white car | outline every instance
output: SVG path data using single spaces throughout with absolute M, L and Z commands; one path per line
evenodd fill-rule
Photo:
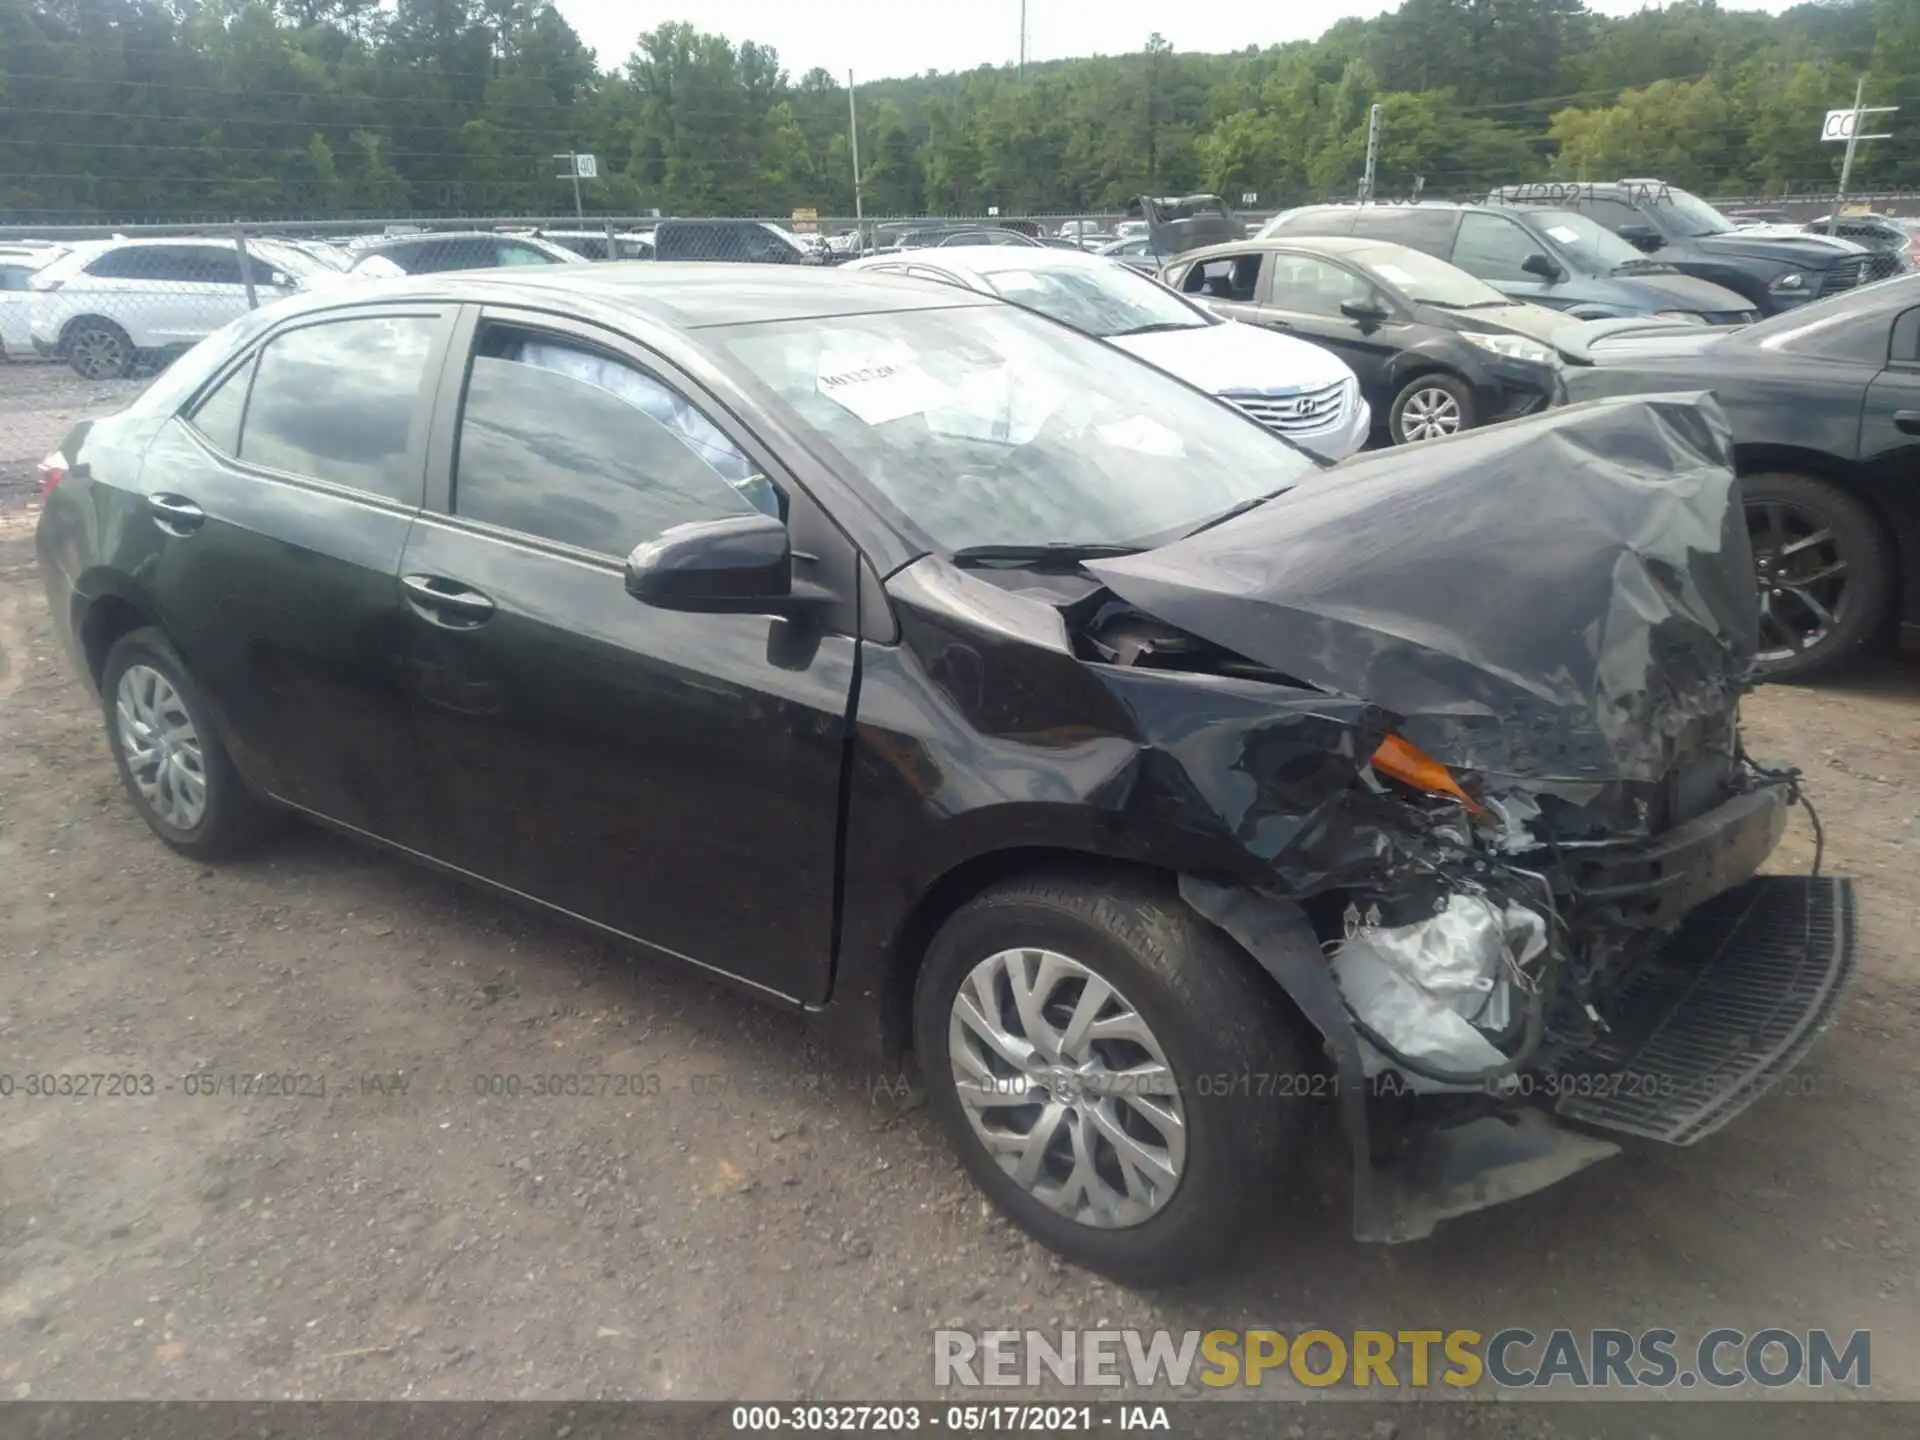
M 185 237 L 80 242 L 29 277 L 26 309 L 30 344 L 41 356 L 66 360 L 82 377 L 97 380 L 127 376 L 143 356 L 165 356 L 183 351 L 247 311 L 251 303 L 263 304 L 304 288 L 340 282 L 341 275 L 298 247 L 267 239 L 248 239 L 247 247 L 253 290 L 251 302 L 238 248 L 230 239 Z
M 28 310 L 29 279 L 63 253 L 63 248 L 55 246 L 37 247 L 0 245 L 0 358 L 17 360 L 33 355 Z
M 879 255 L 851 262 L 846 268 L 896 274 L 957 285 L 1022 305 L 1112 344 L 1232 404 L 1277 433 L 1328 460 L 1338 461 L 1360 449 L 1369 437 L 1373 417 L 1352 369 L 1336 355 L 1309 343 L 1219 317 L 1154 280 L 1112 259 L 1068 250 L 1031 247 L 970 246 Z

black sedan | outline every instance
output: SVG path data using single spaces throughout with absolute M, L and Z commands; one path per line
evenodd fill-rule
M 1542 307 L 1514 302 L 1457 267 L 1408 247 L 1369 238 L 1288 236 L 1213 247 L 1181 256 L 1162 271 L 1162 280 L 1230 318 L 1281 331 L 1329 348 L 1355 371 L 1378 424 L 1395 444 L 1444 438 L 1483 424 L 1515 418 L 1550 407 L 1564 398 L 1554 337 L 1569 321 Z
M 816 268 L 652 264 L 410 277 L 257 310 L 192 351 L 121 415 L 82 424 L 41 467 L 40 563 L 57 631 L 102 704 L 110 756 L 145 823 L 196 864 L 243 848 L 276 813 L 296 813 L 725 978 L 875 1048 L 915 1050 L 935 1109 L 974 1178 L 1022 1227 L 1078 1261 L 1136 1281 L 1182 1280 L 1241 1241 L 1300 1158 L 1305 1106 L 1333 1098 L 1351 1150 L 1355 1231 L 1372 1241 L 1417 1237 L 1443 1217 L 1537 1188 L 1617 1151 L 1594 1127 L 1686 1142 L 1730 1119 L 1818 1033 L 1851 959 L 1845 885 L 1752 876 L 1780 836 L 1793 779 L 1744 762 L 1733 708 L 1751 655 L 1754 607 L 1721 427 L 1709 401 L 1610 402 L 1329 470 L 1202 391 L 1036 314 L 957 288 Z M 1428 1143 L 1378 1151 L 1371 1082 Z M 1768 1018 L 1763 1037 L 1695 999 L 1731 993 Z
M 1733 431 L 1761 597 L 1761 661 L 1777 679 L 1806 679 L 1825 673 L 1920 622 L 1920 276 L 1908 275 L 1823 300 L 1732 334 L 1621 322 L 1618 327 L 1598 326 L 1583 348 L 1592 365 L 1569 367 L 1566 381 L 1574 398 L 1711 388 L 1724 408 Z

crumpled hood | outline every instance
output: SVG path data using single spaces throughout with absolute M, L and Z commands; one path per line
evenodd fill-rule
M 1693 721 L 1728 715 L 1746 684 L 1758 636 L 1751 554 L 1737 501 L 1727 421 L 1710 393 L 1612 399 L 1350 461 L 1229 522 L 1143 554 L 1086 564 L 1112 593 L 1145 613 L 1317 687 L 1376 704 L 1399 717 L 1401 733 L 1446 764 L 1535 783 L 1660 779 Z
M 1281 393 L 1316 390 L 1353 378 L 1353 371 L 1336 355 L 1308 342 L 1229 320 L 1221 324 L 1111 338 L 1111 343 L 1211 394 L 1232 390 L 1253 390 Z

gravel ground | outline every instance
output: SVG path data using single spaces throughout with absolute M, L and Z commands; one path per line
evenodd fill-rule
M 1337 1152 L 1323 1152 L 1244 1265 L 1223 1281 L 1174 1293 L 1137 1295 L 1056 1263 L 988 1211 L 895 1076 L 815 1047 L 802 1025 L 701 980 L 325 834 L 294 825 L 248 862 L 213 870 L 177 858 L 151 838 L 119 791 L 96 712 L 54 648 L 33 563 L 30 466 L 75 417 L 124 403 L 128 387 L 87 385 L 47 366 L 0 369 L 0 869 L 0 1073 L 103 1072 L 155 1077 L 151 1096 L 0 1100 L 0 1397 L 849 1398 L 931 1394 L 932 1327 L 1622 1327 L 1871 1329 L 1874 1395 L 1920 1398 L 1920 980 L 1911 939 L 1920 924 L 1920 667 L 1907 660 L 1821 690 L 1767 689 L 1748 704 L 1752 748 L 1804 766 L 1827 828 L 1829 868 L 1859 877 L 1864 918 L 1859 983 L 1792 1094 L 1777 1092 L 1728 1130 L 1692 1150 L 1635 1149 L 1537 1197 L 1447 1224 L 1426 1243 L 1382 1250 L 1346 1238 Z M 630 1094 L 550 1099 L 482 1096 L 494 1078 L 559 1072 L 634 1076 Z M 292 1096 L 227 1089 L 254 1074 L 294 1076 Z M 1809 836 L 1796 827 L 1775 868 L 1804 866 Z

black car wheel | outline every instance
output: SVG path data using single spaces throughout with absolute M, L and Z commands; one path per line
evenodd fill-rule
M 1759 662 L 1769 679 L 1808 680 L 1843 665 L 1880 634 L 1892 599 L 1893 563 L 1885 531 L 1861 502 L 1829 482 L 1800 475 L 1772 473 L 1743 478 L 1742 495 L 1755 565 L 1760 609 Z
M 222 858 L 238 852 L 258 836 L 268 815 L 263 805 L 245 788 L 212 724 L 209 709 L 196 683 L 161 630 L 146 627 L 124 635 L 109 651 L 102 671 L 101 691 L 111 751 L 120 777 L 142 818 L 162 841 L 181 853 L 202 859 Z
M 95 380 L 119 379 L 132 373 L 139 354 L 126 332 L 112 322 L 96 318 L 86 318 L 74 323 L 66 333 L 66 355 L 71 368 L 84 379 Z
M 1241 950 L 1172 895 L 1137 885 L 1034 878 L 993 887 L 957 911 L 936 936 L 917 982 L 914 1013 L 916 1047 L 932 1104 L 974 1180 L 1017 1224 L 1064 1257 L 1127 1283 L 1152 1285 L 1190 1278 L 1230 1256 L 1274 1194 L 1299 1104 L 1257 1077 L 1299 1074 L 1300 1057 L 1276 988 Z
M 1473 427 L 1476 419 L 1472 391 L 1464 381 L 1455 376 L 1439 373 L 1429 373 L 1415 378 L 1402 389 L 1392 403 L 1389 415 L 1390 433 L 1395 444 L 1406 444 L 1447 437 Z

